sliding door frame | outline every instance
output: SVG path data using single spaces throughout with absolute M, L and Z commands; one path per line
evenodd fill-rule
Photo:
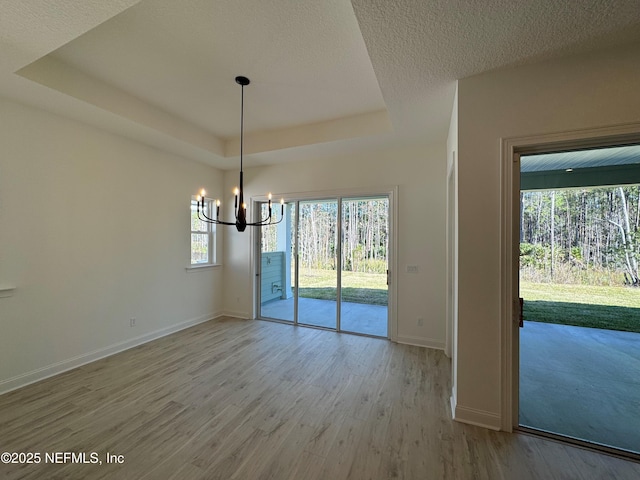
M 337 310 L 336 330 L 340 332 L 341 278 L 342 218 L 342 198 L 373 197 L 387 197 L 389 202 L 389 248 L 387 261 L 389 272 L 387 276 L 388 282 L 388 293 L 387 338 L 393 341 L 397 341 L 397 232 L 397 206 L 398 186 L 382 186 L 373 188 L 355 188 L 327 191 L 322 191 L 298 193 L 282 193 L 274 194 L 273 198 L 284 198 L 285 203 L 296 203 L 295 220 L 296 229 L 299 222 L 299 213 L 298 202 L 307 201 L 338 200 L 338 208 L 337 230 L 338 236 L 338 251 L 337 268 L 338 273 L 336 306 Z M 260 311 L 260 269 L 261 253 L 260 232 L 255 229 L 251 229 L 250 236 L 251 245 L 250 262 L 253 298 L 253 309 L 251 319 L 258 319 Z M 261 210 L 260 205 L 268 200 L 266 196 L 251 196 L 250 202 L 253 221 L 257 220 Z M 296 261 L 295 269 L 296 283 L 298 278 L 298 234 L 295 237 L 294 254 Z M 285 322 L 289 324 L 298 325 L 298 295 L 294 296 L 294 322 Z
M 519 182 L 514 177 L 520 175 L 520 168 L 519 156 L 525 154 L 546 153 L 552 151 L 571 150 L 634 144 L 640 143 L 640 123 L 531 136 L 502 138 L 500 144 L 501 178 L 501 240 L 500 244 L 501 264 L 501 336 L 500 340 L 501 396 L 501 430 L 511 432 L 519 428 L 519 343 L 518 325 L 516 320 L 519 316 L 518 290 L 519 222 L 520 194 Z

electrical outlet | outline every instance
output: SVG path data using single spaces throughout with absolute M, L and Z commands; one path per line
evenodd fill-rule
M 418 265 L 408 265 L 406 268 L 407 273 L 412 273 L 416 274 L 420 272 L 419 271 Z
M 130 327 L 135 327 L 136 325 L 136 319 L 137 318 L 133 317 L 131 318 L 130 319 Z
M 417 325 L 419 326 L 423 326 L 423 317 L 417 317 Z

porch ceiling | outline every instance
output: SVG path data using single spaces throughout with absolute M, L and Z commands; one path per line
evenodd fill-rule
M 543 154 L 521 156 L 521 190 L 549 190 L 553 189 L 634 184 L 640 184 L 640 145 L 625 146 Z

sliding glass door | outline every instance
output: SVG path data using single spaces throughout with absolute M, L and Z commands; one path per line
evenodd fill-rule
M 372 197 L 316 199 L 287 202 L 285 209 L 285 219 L 282 223 L 261 229 L 259 270 L 257 274 L 259 290 L 258 317 L 335 330 L 388 338 L 388 316 L 389 200 L 387 195 Z
M 260 253 L 259 288 L 260 308 L 259 315 L 265 317 L 288 322 L 293 322 L 295 317 L 295 271 L 294 248 L 295 242 L 293 237 L 296 214 L 296 202 L 285 204 L 283 222 L 261 228 L 260 243 Z M 261 218 L 265 218 L 267 214 L 267 204 L 262 204 L 262 214 Z
M 337 272 L 337 250 L 338 246 L 337 229 L 338 200 L 331 200 L 305 201 L 299 202 L 298 232 L 298 274 L 297 278 L 298 286 L 298 323 L 307 325 L 337 329 Z
M 347 198 L 342 200 L 341 293 L 340 326 L 343 331 L 386 337 L 388 336 L 388 220 L 389 202 L 387 197 Z

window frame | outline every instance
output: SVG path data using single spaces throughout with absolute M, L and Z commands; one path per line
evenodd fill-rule
M 205 221 L 206 230 L 193 230 L 192 213 L 197 206 L 198 196 L 192 196 L 190 206 L 190 231 L 189 244 L 190 248 L 189 261 L 189 268 L 201 268 L 216 265 L 216 229 L 214 224 Z M 192 236 L 195 234 L 201 235 L 206 233 L 208 240 L 207 262 L 193 262 L 193 249 Z M 206 205 L 206 211 L 211 212 L 214 205 L 214 200 L 210 198 L 205 197 L 204 201 Z

